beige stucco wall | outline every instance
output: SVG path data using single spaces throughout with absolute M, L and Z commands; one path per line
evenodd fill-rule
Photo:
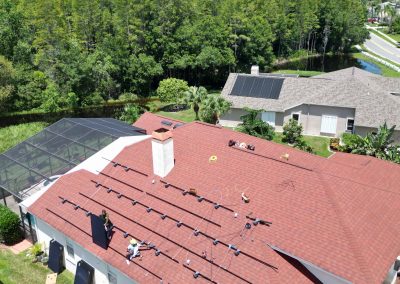
M 292 113 L 300 113 L 299 121 L 303 126 L 303 134 L 308 135 L 331 135 L 320 132 L 321 126 L 322 115 L 331 115 L 337 117 L 337 121 L 336 136 L 339 136 L 346 131 L 347 123 L 347 118 L 354 118 L 355 114 L 355 110 L 351 108 L 331 107 L 327 106 L 309 105 L 303 104 L 289 109 L 284 112 L 275 112 L 275 131 L 279 132 L 283 132 L 283 125 L 288 122 L 292 115 Z M 241 122 L 240 117 L 246 113 L 245 109 L 233 108 L 220 118 L 220 125 L 227 127 L 235 127 Z
M 235 127 L 239 124 L 241 123 L 240 117 L 243 115 L 245 115 L 247 112 L 243 109 L 235 108 L 231 108 L 228 112 L 221 116 L 219 120 L 220 125 L 224 126 L 225 127 Z
M 355 114 L 355 110 L 351 108 L 331 107 L 327 106 L 311 105 L 304 104 L 299 106 L 294 107 L 285 111 L 284 116 L 284 124 L 291 118 L 292 113 L 300 113 L 300 117 L 299 121 L 303 126 L 303 130 L 305 135 L 330 135 L 320 132 L 321 126 L 322 115 L 329 115 L 337 117 L 337 121 L 336 136 L 340 136 L 344 132 L 346 131 L 347 123 L 347 118 L 354 118 Z M 329 136 L 335 136 L 334 134 Z
M 224 126 L 225 127 L 234 127 L 238 126 L 241 122 L 240 118 L 241 116 L 246 114 L 247 112 L 243 109 L 236 108 L 232 108 L 226 113 L 220 117 L 219 121 L 220 125 Z M 282 128 L 284 119 L 284 114 L 280 112 L 276 112 L 275 115 L 275 130 L 279 132 L 283 132 Z M 259 113 L 258 117 L 259 119 L 261 115 Z
M 355 134 L 357 134 L 361 136 L 365 136 L 370 132 L 377 132 L 377 128 L 366 127 L 356 126 L 355 129 Z M 394 133 L 393 138 L 395 141 L 395 143 L 400 143 L 400 130 L 395 130 Z

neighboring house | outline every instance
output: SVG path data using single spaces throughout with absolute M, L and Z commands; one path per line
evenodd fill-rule
M 230 73 L 222 93 L 223 97 L 232 103 L 232 109 L 220 118 L 220 125 L 234 127 L 241 123 L 240 116 L 246 113 L 244 108 L 263 109 L 261 118 L 275 127 L 278 132 L 282 131 L 282 126 L 291 118 L 299 121 L 303 126 L 304 134 L 309 135 L 338 136 L 345 132 L 350 132 L 362 135 L 375 130 L 386 121 L 389 126 L 396 125 L 395 139 L 400 142 L 400 79 L 384 77 L 353 67 L 308 78 L 277 77 L 258 73 L 257 69 L 251 74 L 242 74 Z
M 200 122 L 184 123 L 147 113 L 134 124 L 152 134 L 138 141 L 133 136 L 131 145 L 123 147 L 110 143 L 111 156 L 106 150 L 102 155 L 111 161 L 106 165 L 96 163 L 105 160 L 95 155 L 85 161 L 85 165 L 62 176 L 27 209 L 35 218 L 39 242 L 45 242 L 47 247 L 50 240 L 54 239 L 64 247 L 66 268 L 74 272 L 77 261 L 82 259 L 94 269 L 95 283 L 328 283 L 394 283 L 399 266 L 400 244 L 400 189 L 398 185 L 400 178 L 400 166 L 371 157 L 337 153 L 327 159 L 285 146 L 220 127 Z M 105 208 L 115 227 L 108 249 L 104 249 L 92 242 L 91 214 L 99 214 Z M 126 262 L 125 253 L 131 237 L 147 244 L 141 259 Z M 243 143 L 255 145 L 254 151 L 248 150 Z

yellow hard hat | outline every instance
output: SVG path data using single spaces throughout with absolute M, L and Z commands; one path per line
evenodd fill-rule
M 133 237 L 130 241 L 130 244 L 134 245 L 138 243 L 137 242 Z

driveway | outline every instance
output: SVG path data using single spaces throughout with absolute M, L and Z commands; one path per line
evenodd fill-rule
M 400 64 L 400 48 L 395 47 L 395 46 L 378 36 L 373 33 L 369 33 L 371 38 L 366 40 L 364 44 L 364 45 L 368 48 L 374 53 L 380 56 L 388 59 L 395 63 Z

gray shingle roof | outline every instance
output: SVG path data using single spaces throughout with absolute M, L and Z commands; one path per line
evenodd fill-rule
M 354 108 L 356 109 L 355 124 L 359 126 L 373 127 L 377 127 L 385 121 L 390 125 L 397 125 L 396 129 L 400 129 L 400 97 L 391 95 L 391 92 L 400 92 L 400 79 L 383 77 L 354 67 L 344 69 L 308 78 L 285 78 L 279 98 L 280 99 L 271 99 L 234 96 L 230 95 L 231 90 L 235 83 L 237 73 L 230 74 L 221 95 L 232 102 L 234 108 L 240 108 L 247 107 L 257 109 L 264 109 L 269 111 L 282 112 L 295 106 L 303 104 L 310 104 Z M 245 76 L 255 76 L 249 74 Z

